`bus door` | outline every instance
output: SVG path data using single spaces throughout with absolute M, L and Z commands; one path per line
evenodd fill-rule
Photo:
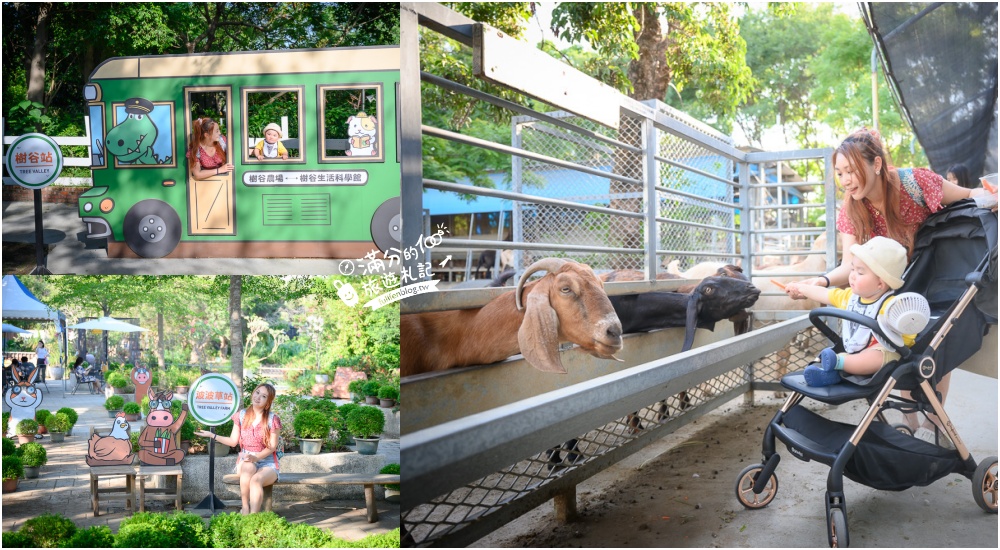
M 235 220 L 234 188 L 235 173 L 219 174 L 203 180 L 195 180 L 191 174 L 190 167 L 196 161 L 188 158 L 187 189 L 188 217 L 188 234 L 193 235 L 236 235 Z M 231 98 L 231 86 L 184 87 L 186 117 L 185 150 L 190 150 L 193 121 L 199 118 L 210 117 L 220 125 L 220 131 L 227 141 L 227 161 L 237 164 L 239 142 L 238 133 L 233 133 Z

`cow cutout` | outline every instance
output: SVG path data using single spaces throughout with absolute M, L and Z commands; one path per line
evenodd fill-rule
M 139 439 L 140 450 L 139 455 L 140 463 L 149 466 L 173 466 L 179 464 L 186 453 L 176 445 L 176 436 L 187 415 L 188 408 L 186 402 L 182 407 L 182 413 L 175 419 L 171 410 L 172 390 L 155 392 L 151 390 L 148 394 L 150 411 L 146 419 L 146 426 L 141 433 Z

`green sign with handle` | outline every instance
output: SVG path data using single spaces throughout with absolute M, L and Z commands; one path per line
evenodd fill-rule
M 9 147 L 6 156 L 6 163 L 9 175 L 17 184 L 30 189 L 41 189 L 53 183 L 59 176 L 63 167 L 63 157 L 60 149 L 53 139 L 46 135 L 38 133 L 30 133 L 18 137 Z

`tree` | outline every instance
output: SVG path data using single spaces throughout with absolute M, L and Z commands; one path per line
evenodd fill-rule
M 243 381 L 243 358 L 242 315 L 242 288 L 243 278 L 239 275 L 232 275 L 229 281 L 229 322 L 231 370 L 231 376 L 238 387 L 242 387 Z

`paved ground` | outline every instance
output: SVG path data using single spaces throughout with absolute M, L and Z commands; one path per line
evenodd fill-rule
M 63 394 L 60 383 L 49 381 L 49 392 L 44 393 L 43 407 L 51 411 L 67 406 L 78 412 L 79 419 L 72 435 L 62 443 L 52 443 L 48 435 L 41 440 L 48 452 L 48 464 L 42 467 L 39 478 L 32 480 L 21 479 L 17 492 L 3 494 L 2 523 L 4 531 L 17 530 L 25 520 L 44 513 L 60 513 L 74 521 L 78 526 L 107 525 L 116 532 L 121 521 L 127 516 L 122 505 L 102 506 L 101 515 L 93 518 L 90 502 L 88 467 L 84 461 L 86 453 L 86 436 L 92 426 L 106 428 L 107 414 L 103 406 L 104 396 L 87 394 L 83 388 L 77 395 Z M 304 522 L 332 531 L 336 536 L 350 540 L 356 540 L 373 533 L 383 533 L 399 527 L 400 519 L 399 505 L 381 500 L 376 501 L 380 520 L 375 523 L 367 523 L 364 500 L 325 500 L 316 502 L 283 503 L 276 501 L 274 511 L 293 522 Z M 386 456 L 388 462 L 399 462 L 399 440 L 382 440 L 377 452 Z M 148 508 L 154 510 L 173 510 L 172 503 L 150 502 Z M 198 503 L 185 503 L 185 510 L 208 516 L 208 510 L 199 511 L 191 508 Z M 227 511 L 238 511 L 240 501 L 227 501 Z M 110 482 L 102 482 L 102 487 L 111 487 Z
M 107 257 L 102 240 L 86 240 L 86 225 L 82 222 L 74 205 L 58 203 L 43 203 L 43 237 L 50 249 L 45 266 L 54 274 L 216 275 L 324 275 L 339 274 L 340 260 L 304 259 L 283 259 L 279 262 L 269 259 L 217 258 L 185 259 L 116 259 Z M 34 243 L 34 207 L 31 201 L 2 202 L 3 242 Z
M 478 547 L 820 547 L 827 545 L 823 494 L 829 468 L 819 463 L 798 461 L 779 444 L 778 491 L 773 502 L 761 510 L 745 510 L 734 497 L 737 474 L 747 465 L 759 463 L 763 430 L 781 403 L 768 392 L 758 392 L 758 407 L 744 407 L 739 398 L 598 474 L 577 487 L 578 521 L 562 525 L 555 520 L 551 500 L 473 544 Z M 850 539 L 853 547 L 915 547 L 998 548 L 998 515 L 986 513 L 975 504 L 970 480 L 953 473 L 926 487 L 914 487 L 900 492 L 878 491 L 845 479 Z M 954 373 L 946 410 L 976 461 L 997 455 L 998 422 L 997 380 L 957 369 Z M 809 408 L 829 418 L 854 423 L 862 414 L 855 402 L 838 407 L 813 403 Z

